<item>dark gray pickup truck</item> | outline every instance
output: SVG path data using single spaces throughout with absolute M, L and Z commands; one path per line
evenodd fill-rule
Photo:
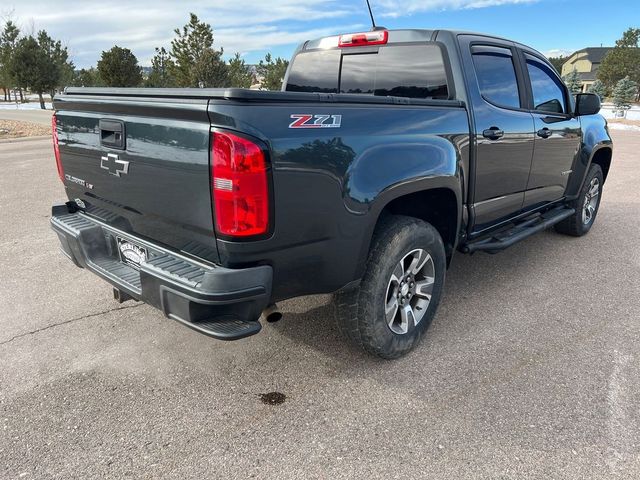
M 57 167 L 70 201 L 53 207 L 51 223 L 68 258 L 112 284 L 117 301 L 140 300 L 159 308 L 167 316 L 216 339 L 238 339 L 261 331 L 260 318 L 279 320 L 278 301 L 304 295 L 336 292 L 340 330 L 368 352 L 386 358 L 397 358 L 415 346 L 432 321 L 443 292 L 446 270 L 455 252 L 497 252 L 549 226 L 574 237 L 587 233 L 594 223 L 612 158 L 612 145 L 597 95 L 572 96 L 545 57 L 522 44 L 490 36 L 440 30 L 378 30 L 306 41 L 295 53 L 281 92 L 228 89 L 114 89 L 70 88 L 55 98 L 53 128 Z

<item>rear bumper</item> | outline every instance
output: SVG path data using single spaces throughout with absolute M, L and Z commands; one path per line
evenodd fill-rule
M 271 300 L 272 269 L 269 265 L 243 269 L 230 269 L 201 263 L 116 229 L 80 212 L 70 213 L 66 204 L 52 207 L 51 226 L 60 239 L 62 250 L 77 266 L 91 271 L 134 299 L 142 301 L 162 310 L 166 316 L 202 333 L 223 340 L 234 340 L 258 333 L 260 329 L 259 317 Z M 117 237 L 130 241 L 147 249 L 148 259 L 141 264 L 139 269 L 121 262 L 117 247 Z

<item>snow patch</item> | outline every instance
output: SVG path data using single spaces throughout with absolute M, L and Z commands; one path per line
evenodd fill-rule
M 7 102 L 7 103 L 2 102 L 0 105 L 0 110 L 39 110 L 40 106 L 39 102 L 29 103 L 11 103 Z M 48 110 L 52 109 L 52 102 L 45 102 L 45 105 Z
M 625 118 L 628 120 L 640 120 L 640 106 L 633 106 L 626 112 L 626 116 L 622 117 L 616 116 L 615 111 L 615 107 L 611 104 L 603 104 L 600 112 L 604 117 L 608 119 Z
M 618 123 L 608 123 L 608 128 L 611 130 L 620 130 L 629 131 L 640 132 L 640 126 Z

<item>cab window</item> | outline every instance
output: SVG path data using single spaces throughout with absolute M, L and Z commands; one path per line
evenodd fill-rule
M 534 57 L 525 53 L 526 64 L 530 79 L 533 99 L 533 110 L 548 113 L 558 113 L 562 114 L 567 113 L 564 90 L 564 87 L 560 79 L 552 72 L 550 67 Z
M 474 66 L 476 71 L 480 92 L 487 101 L 497 106 L 516 109 L 521 108 L 520 101 L 519 89 L 511 50 L 507 48 L 490 46 L 474 46 L 472 49 Z

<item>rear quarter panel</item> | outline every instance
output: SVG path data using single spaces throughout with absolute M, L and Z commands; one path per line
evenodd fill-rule
M 326 104 L 238 104 L 227 101 L 211 101 L 210 116 L 213 126 L 248 133 L 262 140 L 268 147 L 271 155 L 274 201 L 274 234 L 266 240 L 247 242 L 218 240 L 218 250 L 221 262 L 229 266 L 260 262 L 270 263 L 274 268 L 274 300 L 307 294 L 332 292 L 361 277 L 364 271 L 370 240 L 379 215 L 388 202 L 402 195 L 433 187 L 449 187 L 455 194 L 461 207 L 464 200 L 465 180 L 468 167 L 469 129 L 466 109 L 461 108 L 419 106 Z M 341 128 L 289 129 L 292 114 L 342 115 Z

